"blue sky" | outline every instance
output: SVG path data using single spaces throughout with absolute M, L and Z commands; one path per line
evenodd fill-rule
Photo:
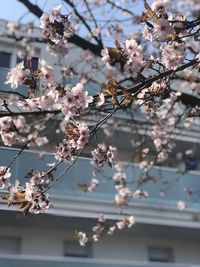
M 24 5 L 20 3 L 16 0 L 1 0 L 0 9 L 0 19 L 10 20 L 13 21 L 17 21 L 22 15 L 23 17 L 21 20 L 22 23 L 26 23 L 32 21 L 36 22 L 39 20 L 29 14 L 27 14 L 27 10 L 24 6 Z M 60 1 L 58 0 L 34 0 L 31 2 L 35 3 L 39 2 L 41 6 L 44 6 L 45 4 L 45 9 L 49 9 L 53 6 L 60 3 Z
M 0 0 L 1 2 L 0 15 L 0 19 L 3 19 L 11 21 L 18 21 L 20 18 L 20 23 L 24 23 L 25 24 L 29 22 L 34 22 L 35 26 L 39 26 L 39 19 L 27 12 L 27 9 L 17 0 Z M 62 0 L 31 0 L 32 2 L 33 3 L 39 5 L 42 9 L 43 10 L 49 10 L 56 5 L 60 4 Z M 143 0 L 132 0 L 131 12 L 132 11 L 136 14 L 141 15 L 142 11 L 145 11 L 144 7 Z M 124 23 L 124 27 L 126 35 L 131 35 L 134 31 L 138 31 L 138 27 L 133 26 L 128 23 Z M 108 38 L 104 38 L 104 42 L 108 45 L 113 46 L 114 44 L 114 39 L 113 39 L 109 37 Z M 70 10 L 67 10 L 67 6 L 63 4 L 63 13 L 70 13 Z M 102 19 L 100 14 L 98 8 L 96 10 L 98 13 L 94 15 L 98 17 Z M 86 32 L 84 26 L 83 28 L 82 26 L 81 31 L 82 34 Z M 114 15 L 116 19 L 117 17 L 117 13 L 115 11 Z M 152 1 L 153 0 L 148 0 L 149 5 Z M 110 15 L 113 13 L 111 12 L 108 14 Z M 118 3 L 121 1 L 123 0 L 119 0 Z
M 34 20 L 35 22 L 37 21 L 34 17 L 29 14 L 27 14 L 27 10 L 24 6 L 24 5 L 20 3 L 16 0 L 1 0 L 0 17 L 2 19 L 10 20 L 14 21 L 19 19 L 22 15 L 23 17 L 24 18 L 20 21 L 23 23 L 29 22 Z M 33 3 L 36 3 L 42 7 L 43 8 L 44 6 L 46 10 L 48 10 L 62 1 L 58 0 L 32 0 Z M 134 12 L 143 9 L 143 0 L 137 0 L 133 5 Z M 153 1 L 151 0 L 147 1 L 150 3 Z

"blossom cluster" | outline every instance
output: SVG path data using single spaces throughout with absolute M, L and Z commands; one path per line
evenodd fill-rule
M 63 142 L 58 144 L 55 148 L 55 159 L 59 160 L 60 161 L 69 161 L 69 163 L 72 159 L 72 149 L 70 145 L 70 142 L 68 140 L 64 139 Z
M 172 133 L 176 127 L 177 121 L 177 114 L 179 113 L 180 107 L 179 109 L 179 104 L 176 102 L 179 95 L 181 94 L 178 92 L 176 93 L 172 92 L 169 98 L 163 101 L 163 104 L 158 108 L 154 114 L 153 123 L 154 121 L 154 126 L 152 127 L 151 134 L 152 139 L 158 153 L 157 158 L 158 161 L 163 161 L 167 159 L 169 152 L 171 152 L 174 147 L 174 143 L 170 137 L 168 133 Z
M 86 234 L 87 233 L 85 233 L 81 231 L 80 230 L 77 234 L 77 236 L 79 240 L 79 242 L 81 246 L 86 246 L 84 245 L 88 242 L 88 238 Z
M 92 158 L 91 163 L 95 168 L 95 173 L 98 172 L 102 172 L 104 167 L 104 164 L 107 163 L 112 167 L 113 166 L 116 164 L 117 154 L 117 148 L 112 146 L 108 146 L 104 144 L 98 144 L 97 148 L 91 151 Z
M 14 144 L 18 143 L 22 143 L 26 140 L 24 138 L 19 135 L 18 136 L 16 125 L 14 123 L 13 119 L 10 117 L 6 117 L 8 116 L 0 118 L 0 132 L 1 138 L 4 144 L 4 145 L 8 146 L 12 146 Z
M 151 101 L 154 99 L 161 96 L 164 92 L 166 88 L 166 84 L 158 81 L 154 82 L 153 82 L 151 86 L 148 88 L 142 89 L 137 95 L 137 104 L 140 106 L 144 106 L 146 113 L 146 115 L 148 115 L 150 111 L 150 106 L 149 104 L 157 101 Z M 152 109 L 152 104 L 151 107 Z M 155 104 L 156 106 L 156 103 Z
M 77 150 L 82 148 L 88 143 L 90 134 L 89 129 L 86 123 L 77 122 L 76 124 L 69 123 L 66 127 L 66 133 L 65 131 L 66 137 L 68 139 L 65 139 L 55 147 L 55 157 L 57 160 L 72 161 L 73 159 L 73 155 Z
M 46 136 L 40 136 L 38 131 L 33 132 L 29 133 L 31 128 L 32 127 L 28 126 L 26 121 L 24 117 L 22 116 L 18 116 L 14 118 L 8 117 L 10 116 L 6 116 L 1 118 L 0 119 L 0 135 L 3 143 L 7 146 L 11 146 L 15 144 L 23 144 L 27 143 L 27 146 L 32 147 L 38 146 L 39 147 L 49 142 Z
M 37 71 L 33 71 L 29 69 L 23 69 L 23 63 L 19 64 L 8 73 L 7 79 L 6 83 L 11 83 L 11 87 L 15 88 L 21 84 L 26 80 L 26 82 L 29 88 L 29 93 L 31 97 L 22 101 L 18 101 L 17 106 L 26 110 L 31 111 L 47 109 L 54 109 L 52 108 L 60 109 L 65 116 L 66 121 L 78 115 L 89 107 L 89 104 L 93 102 L 93 97 L 88 95 L 88 92 L 84 90 L 83 84 L 77 83 L 74 87 L 70 88 L 67 86 L 64 88 L 59 87 L 61 86 L 56 85 L 55 78 L 53 72 L 53 68 L 44 60 L 40 58 L 39 62 L 41 66 Z M 35 96 L 35 90 L 37 90 L 37 85 L 39 81 L 42 85 L 39 96 Z M 32 88 L 32 84 L 36 84 L 36 87 Z
M 129 202 L 132 198 L 137 199 L 143 197 L 147 198 L 149 196 L 147 191 L 142 190 L 138 189 L 134 191 L 133 191 L 128 187 L 126 179 L 127 178 L 125 173 L 121 168 L 121 170 L 117 172 L 113 175 L 113 179 L 115 183 L 115 186 L 114 186 L 117 191 L 117 193 L 115 196 L 115 202 L 116 204 L 121 206 L 128 205 Z M 145 174 L 149 169 L 147 171 L 143 166 L 142 169 L 144 173 Z M 151 168 L 151 163 L 145 162 L 148 164 L 149 168 Z
M 11 70 L 7 75 L 7 82 L 6 80 L 5 84 L 11 84 L 11 88 L 15 89 L 20 85 L 22 85 L 25 81 L 25 80 L 30 73 L 30 70 L 24 68 L 24 63 L 22 62 L 18 64 L 17 64 L 15 68 L 11 69 Z
M 99 219 L 98 217 L 97 222 L 95 225 L 92 229 L 93 233 L 92 235 L 92 239 L 96 242 L 105 234 L 112 235 L 116 229 L 121 230 L 125 228 L 130 228 L 134 225 L 135 221 L 134 216 L 126 216 L 124 219 L 118 220 L 113 224 L 114 223 L 107 222 L 103 214 L 100 214 Z M 85 233 L 81 231 L 79 232 L 77 232 L 77 237 L 81 246 L 85 246 L 85 245 L 89 240 L 89 238 L 86 233 Z
M 0 166 L 0 189 L 7 189 L 10 185 L 10 176 L 11 178 L 10 168 L 8 168 L 5 166 Z
M 124 75 L 127 77 L 137 77 L 139 73 L 140 73 L 142 69 L 144 64 L 143 59 L 143 53 L 142 48 L 140 45 L 139 46 L 135 40 L 131 39 L 132 40 L 126 40 L 125 45 L 124 52 L 127 59 L 126 63 L 124 67 Z
M 62 100 L 61 110 L 62 112 L 65 116 L 65 120 L 68 120 L 88 108 L 89 104 L 93 101 L 93 97 L 92 96 L 88 96 L 88 92 L 86 91 L 84 91 L 83 85 L 80 83 L 79 82 L 76 86 L 71 89 L 70 88 L 66 86 L 65 91 L 65 95 Z
M 69 20 L 67 16 L 61 14 L 61 5 L 59 5 L 55 7 L 48 13 L 43 13 L 43 14 L 40 19 L 40 27 L 46 39 L 51 43 L 55 45 L 62 45 L 66 43 L 68 38 L 70 38 L 74 33 L 74 29 Z
M 144 25 L 143 34 L 143 36 L 147 39 L 151 41 L 156 40 L 158 40 L 162 42 L 169 40 L 170 40 L 170 36 L 172 36 L 175 32 L 174 28 L 171 25 L 167 19 L 163 18 L 157 18 L 152 22 L 153 32 L 147 25 L 147 24 Z
M 167 42 L 171 40 L 173 41 L 175 39 L 180 35 L 181 36 L 185 33 L 186 29 L 185 27 L 186 23 L 185 24 L 186 20 L 185 17 L 179 14 L 175 16 L 174 20 L 170 19 L 168 13 L 167 14 L 167 9 L 169 1 L 167 0 L 164 1 L 156 0 L 152 3 L 151 7 L 146 4 L 146 9 L 147 7 L 148 12 L 143 14 L 142 18 L 142 22 L 145 22 L 143 30 L 143 36 L 147 39 L 151 41 L 158 40 L 156 41 L 163 42 Z
M 48 174 L 43 172 L 35 171 L 36 172 L 32 171 L 27 174 L 28 179 L 30 176 L 30 180 L 28 183 L 27 181 L 25 186 L 21 186 L 18 180 L 16 180 L 15 185 L 9 186 L 8 191 L 8 195 L 5 200 L 7 200 L 9 205 L 19 205 L 22 210 L 24 214 L 31 213 L 36 214 L 44 212 L 49 208 L 51 204 L 47 194 L 46 196 L 44 192 L 52 178 L 51 174 Z
M 168 43 L 167 45 L 163 47 L 161 55 L 161 63 L 168 69 L 174 69 L 174 70 L 183 63 L 185 54 L 185 47 L 183 43 L 173 42 L 172 43 Z
M 137 77 L 142 70 L 144 65 L 142 47 L 139 45 L 137 43 L 134 39 L 130 39 L 125 41 L 125 45 L 122 49 L 122 47 L 116 48 L 104 48 L 101 53 L 102 57 L 102 61 L 106 64 L 107 68 L 112 68 L 110 67 L 119 64 L 121 67 L 120 71 L 121 70 L 124 75 L 129 78 L 129 77 L 133 77 L 133 78 Z
M 126 178 L 127 178 L 126 174 L 123 169 L 123 165 L 122 167 L 121 165 L 119 169 L 119 164 L 117 164 L 113 167 L 115 168 L 117 172 L 115 172 L 112 178 L 114 182 L 114 186 L 117 192 L 115 195 L 115 203 L 118 205 L 123 205 L 127 204 L 131 197 L 132 197 L 132 193 L 128 186 L 127 187 Z

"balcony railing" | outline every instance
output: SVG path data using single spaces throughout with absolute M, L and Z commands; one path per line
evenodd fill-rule
M 185 201 L 188 210 L 195 210 L 200 209 L 199 197 L 200 185 L 200 171 L 189 171 L 185 173 L 177 172 L 177 169 L 173 168 L 159 167 L 153 167 L 149 173 L 152 178 L 152 182 L 144 183 L 142 189 L 147 191 L 150 197 L 146 198 L 142 198 L 138 200 L 134 200 L 134 203 L 139 203 L 147 206 L 149 205 L 165 207 L 171 207 L 175 208 L 180 200 Z M 114 182 L 111 178 L 114 172 L 111 168 L 107 167 L 105 169 L 106 176 L 98 175 L 97 178 L 99 179 L 100 183 L 95 192 L 87 193 L 83 192 L 78 185 L 81 183 L 88 183 L 92 177 L 93 166 L 90 163 L 90 159 L 86 158 L 79 158 L 76 162 L 55 184 L 49 191 L 50 195 L 58 195 L 63 197 L 76 196 L 85 199 L 102 199 L 106 201 L 113 201 L 116 192 L 114 188 Z M 51 168 L 46 165 L 56 161 L 52 153 L 45 153 L 41 159 L 38 152 L 30 150 L 26 150 L 17 157 L 11 167 L 12 176 L 11 178 L 13 183 L 17 178 L 23 185 L 28 179 L 23 177 L 32 169 L 45 171 Z M 18 149 L 0 147 L 0 159 L 1 157 L 0 165 L 6 166 L 10 161 L 19 151 Z M 141 176 L 141 170 L 137 164 L 131 164 L 126 167 L 127 181 L 135 181 Z M 68 164 L 66 163 L 62 163 L 54 174 L 54 179 L 67 168 Z M 190 188 L 197 194 L 192 195 L 191 198 L 187 197 L 185 192 L 185 188 Z M 134 183 L 130 185 L 130 189 L 134 190 L 136 189 Z M 160 197 L 160 190 L 165 190 L 165 194 Z
M 0 266 L 7 267 L 28 267 L 26 266 L 32 267 L 36 267 L 34 266 L 41 267 L 200 267 L 200 265 L 190 264 L 163 263 L 153 262 L 145 262 L 123 261 L 95 259 L 70 258 L 58 257 L 49 257 L 27 256 L 7 256 L 1 255 L 0 258 Z

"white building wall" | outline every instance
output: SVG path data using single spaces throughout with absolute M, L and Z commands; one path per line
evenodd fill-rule
M 174 263 L 193 263 L 200 264 L 200 242 L 196 241 L 180 240 L 176 240 L 176 236 L 174 239 L 164 239 L 143 237 L 131 238 L 131 236 L 122 236 L 124 235 L 116 236 L 115 235 L 110 238 L 109 237 L 105 238 L 99 242 L 94 243 L 94 258 L 103 258 L 124 260 L 143 261 L 148 261 L 148 252 L 147 248 L 150 246 L 161 247 L 171 247 L 174 252 Z
M 122 234 L 115 234 L 111 237 L 107 236 L 103 238 L 98 242 L 93 242 L 92 257 L 94 258 L 107 260 L 106 259 L 130 261 L 141 261 L 145 262 L 148 261 L 148 252 L 147 248 L 150 246 L 163 247 L 171 247 L 174 252 L 174 263 L 186 263 L 199 264 L 200 260 L 200 255 L 199 251 L 200 245 L 200 241 L 186 240 L 177 240 L 175 236 L 174 239 L 167 239 L 155 237 L 156 238 L 142 237 L 135 237 L 131 234 L 129 235 L 121 233 Z M 65 240 L 73 240 L 73 231 L 58 230 L 59 226 L 55 226 L 56 230 L 48 229 L 42 229 L 11 227 L 0 227 L 0 236 L 13 236 L 22 238 L 22 242 L 21 253 L 26 255 L 45 256 L 52 256 L 63 257 L 63 245 Z

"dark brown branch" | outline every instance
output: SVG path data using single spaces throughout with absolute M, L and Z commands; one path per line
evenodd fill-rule
M 142 89 L 150 87 L 152 84 L 152 83 L 161 79 L 167 77 L 172 74 L 174 74 L 197 64 L 197 60 L 193 60 L 180 66 L 175 70 L 168 70 L 161 73 L 155 76 L 149 78 L 143 81 L 135 86 L 129 87 L 131 88 L 126 88 L 127 91 L 135 95 L 137 95 Z M 180 97 L 178 99 L 185 105 L 193 107 L 197 105 L 200 105 L 200 98 L 190 95 L 183 93 L 182 93 Z M 121 89 L 119 89 L 117 93 L 118 96 L 123 95 L 123 93 Z M 107 95 L 106 98 L 110 98 L 110 95 Z M 98 95 L 96 95 L 95 98 L 98 98 Z M 120 84 L 118 88 L 122 87 L 120 86 Z
M 93 54 L 97 56 L 101 56 L 101 51 L 103 48 L 102 46 L 96 45 L 79 36 L 75 34 L 71 37 L 70 37 L 68 41 L 71 43 L 72 43 L 81 48 L 84 50 L 88 50 L 92 52 Z
M 101 45 L 96 45 L 92 43 L 77 35 L 73 35 L 69 40 L 69 42 L 73 43 L 79 47 L 85 50 L 89 50 L 94 54 L 98 56 L 100 56 L 102 47 Z M 142 88 L 149 87 L 153 82 L 163 78 L 170 75 L 175 71 L 171 70 L 168 70 L 156 76 L 152 77 L 137 85 L 133 87 L 129 88 L 130 92 L 132 93 L 136 92 Z M 42 14 L 43 13 L 41 9 L 37 6 L 31 3 L 27 0 L 17 0 L 26 6 L 29 10 L 32 13 L 39 18 Z M 194 96 L 189 96 L 189 98 L 187 94 L 182 94 L 181 98 L 180 99 L 184 104 L 192 106 L 199 104 L 199 99 Z M 176 73 L 177 72 L 185 69 L 196 64 L 196 61 L 192 61 L 179 67 L 175 72 Z M 199 24 L 199 19 L 195 21 L 195 26 Z
M 61 113 L 61 111 L 59 110 L 41 110 L 41 111 L 25 112 L 15 112 L 9 113 L 11 112 L 7 113 L 3 112 L 4 113 L 0 113 L 0 118 L 3 117 L 7 116 L 12 117 L 22 115 L 22 116 L 33 115 L 37 116 L 39 115 L 52 114 L 56 114 L 54 115 Z
M 26 6 L 26 7 L 31 13 L 35 15 L 35 16 L 40 18 L 42 16 L 43 12 L 38 6 L 33 4 L 27 0 L 18 0 L 18 2 L 19 2 Z
M 85 50 L 89 50 L 94 54 L 98 56 L 102 55 L 101 54 L 101 50 L 103 49 L 103 45 L 100 43 L 97 45 L 94 44 L 75 34 L 70 38 L 69 37 L 69 42 L 72 43 Z M 37 17 L 39 18 L 42 16 L 43 12 L 38 6 L 33 4 L 27 0 L 17 0 L 21 3 L 24 4 L 29 11 Z
M 154 82 L 170 75 L 174 73 L 174 74 L 188 68 L 197 64 L 197 60 L 193 60 L 188 63 L 182 65 L 175 70 L 168 70 L 156 76 L 150 78 L 133 87 L 128 88 L 128 91 L 132 93 L 135 93 L 139 91 L 137 90 L 142 90 L 143 88 L 147 88 L 151 86 L 153 82 Z M 195 96 L 189 95 L 184 93 L 183 92 L 179 98 L 179 99 L 184 105 L 191 106 L 193 107 L 197 105 L 200 105 L 200 98 L 198 98 Z M 120 92 L 119 95 L 121 95 L 124 93 Z
M 115 1 L 108 0 L 106 1 L 114 7 L 124 12 L 127 12 L 125 13 L 132 15 L 130 16 L 134 16 L 134 13 L 127 9 L 122 7 L 114 2 Z
M 7 94 L 11 94 L 16 95 L 24 99 L 28 98 L 27 97 L 20 93 L 14 91 L 10 91 L 0 90 L 0 93 Z
M 95 39 L 98 44 L 99 45 L 103 47 L 101 40 L 94 36 L 93 37 L 92 30 L 89 25 L 86 21 L 84 17 L 80 14 L 76 8 L 76 7 L 71 0 L 62 0 L 66 3 L 74 10 L 74 12 L 76 15 L 87 29 L 90 33 L 93 38 Z

